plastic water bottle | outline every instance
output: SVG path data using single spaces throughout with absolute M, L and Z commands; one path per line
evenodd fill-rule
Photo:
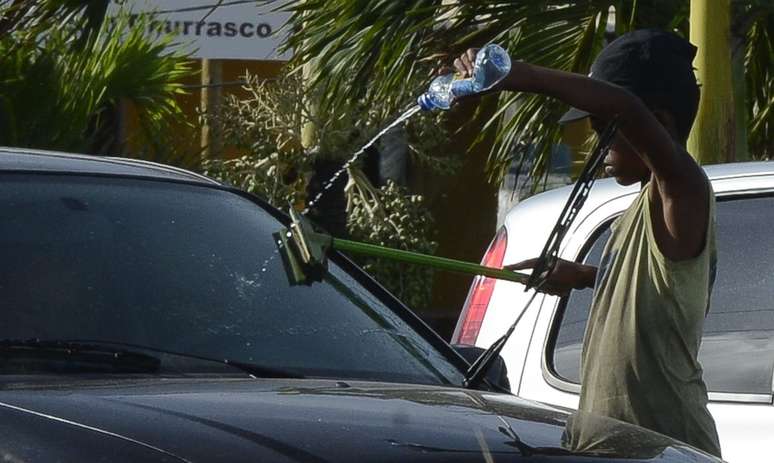
M 478 51 L 474 65 L 473 76 L 465 79 L 460 79 L 453 74 L 449 74 L 437 77 L 430 85 L 428 90 L 418 98 L 417 102 L 423 110 L 430 110 L 437 109 L 448 110 L 452 104 L 457 98 L 482 92 L 490 89 L 509 74 L 511 66 L 511 61 L 507 52 L 497 44 L 489 44 Z

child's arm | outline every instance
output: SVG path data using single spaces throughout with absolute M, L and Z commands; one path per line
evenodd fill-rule
M 642 100 L 624 88 L 585 76 L 541 67 L 520 62 L 513 62 L 509 76 L 498 86 L 499 90 L 523 91 L 543 94 L 557 98 L 575 107 L 588 112 L 605 122 L 617 117 L 619 130 L 618 143 L 623 144 L 628 142 L 650 170 L 653 176 L 652 197 L 655 208 L 659 208 L 663 220 L 654 220 L 659 247 L 666 256 L 675 260 L 686 259 L 698 255 L 703 248 L 708 218 L 708 186 L 704 174 L 691 156 L 679 145 Z M 465 76 L 471 74 L 475 50 L 469 50 L 454 62 L 456 69 Z
M 553 295 L 566 296 L 574 289 L 582 289 L 594 287 L 598 269 L 596 267 L 575 262 L 558 259 L 554 268 L 541 291 Z M 518 270 L 533 269 L 538 259 L 530 259 L 519 263 L 503 266 L 507 270 Z

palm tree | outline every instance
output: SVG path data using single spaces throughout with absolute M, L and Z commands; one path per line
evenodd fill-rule
M 736 105 L 741 108 L 737 115 L 737 124 L 747 128 L 746 132 L 741 132 L 748 147 L 747 153 L 756 159 L 774 159 L 774 64 L 774 4 L 769 0 L 752 0 L 745 2 L 732 3 L 732 20 L 731 29 L 738 49 L 731 51 L 739 56 L 744 65 L 735 67 L 736 97 L 741 104 Z
M 145 20 L 130 21 L 125 15 L 110 21 L 104 21 L 108 1 L 43 0 L 14 0 L 0 3 L 0 145 L 55 149 L 100 154 L 120 154 L 124 142 L 118 134 L 120 106 L 131 105 L 139 130 L 132 155 L 190 164 L 195 157 L 166 148 L 173 127 L 185 125 L 184 116 L 175 98 L 182 90 L 179 80 L 190 71 L 185 57 L 165 51 L 167 43 L 148 38 Z
M 567 71 L 587 73 L 593 59 L 609 36 L 644 27 L 658 27 L 674 30 L 687 37 L 689 26 L 689 0 L 505 0 L 493 2 L 478 0 L 465 1 L 417 0 L 408 2 L 356 0 L 289 0 L 288 7 L 293 13 L 288 44 L 295 52 L 293 63 L 297 68 L 310 63 L 317 71 L 311 85 L 322 90 L 324 105 L 371 104 L 388 113 L 397 111 L 415 96 L 428 80 L 432 69 L 467 48 L 493 41 L 501 43 L 518 59 Z M 544 179 L 549 167 L 551 148 L 561 141 L 561 131 L 555 122 L 566 107 L 561 103 L 541 96 L 520 94 L 502 94 L 499 99 L 495 112 L 486 103 L 480 106 L 485 120 L 479 142 L 492 141 L 488 161 L 489 179 L 499 183 L 514 158 L 523 158 L 529 149 L 536 152 L 532 175 Z M 750 91 L 746 102 L 750 151 L 757 157 L 769 157 L 771 153 L 771 92 L 772 6 L 767 0 L 735 0 L 737 34 L 745 38 L 745 69 Z M 614 31 L 608 31 L 608 24 L 614 24 Z

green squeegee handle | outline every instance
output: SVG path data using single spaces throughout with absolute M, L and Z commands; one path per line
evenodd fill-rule
M 350 253 L 426 266 L 457 273 L 479 275 L 504 280 L 525 284 L 529 276 L 511 271 L 493 268 L 467 262 L 435 256 L 431 256 L 413 252 L 395 249 L 369 244 L 336 238 L 332 238 L 332 248 L 341 251 L 345 251 Z

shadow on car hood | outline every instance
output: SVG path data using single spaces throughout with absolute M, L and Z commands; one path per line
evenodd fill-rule
M 663 436 L 603 418 L 575 416 L 511 396 L 453 388 L 397 384 L 311 380 L 153 380 L 63 383 L 0 389 L 0 456 L 9 461 L 184 461 L 292 461 L 315 462 L 344 461 L 585 461 L 619 461 L 716 461 Z M 578 448 L 567 431 L 582 423 L 596 425 L 605 430 L 604 438 Z

